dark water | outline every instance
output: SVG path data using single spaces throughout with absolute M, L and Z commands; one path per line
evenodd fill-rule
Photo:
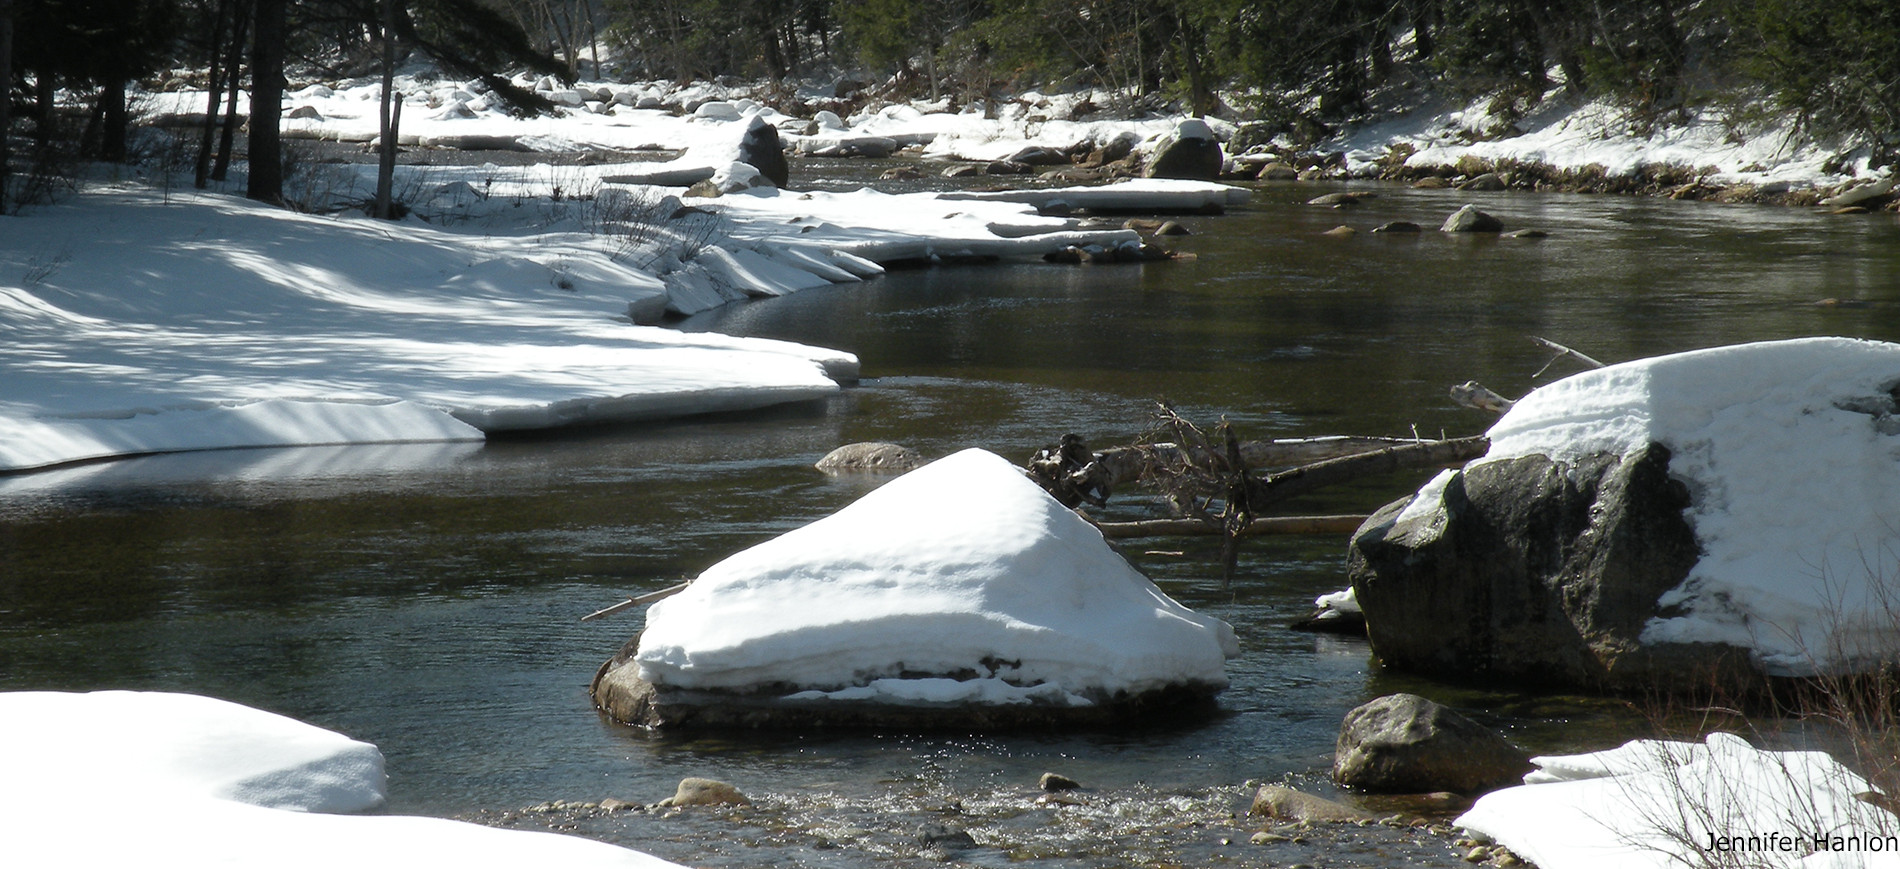
M 1442 840 L 1377 830 L 1340 832 L 1314 845 L 1247 846 L 1247 782 L 1288 779 L 1320 791 L 1340 716 L 1375 695 L 1411 689 L 1469 709 L 1537 752 L 1603 747 L 1646 730 L 1642 712 L 1618 701 L 1540 697 L 1423 682 L 1376 670 L 1363 643 L 1286 631 L 1316 595 L 1342 587 L 1342 539 L 1276 538 L 1247 544 L 1235 586 L 1222 589 L 1211 544 L 1171 540 L 1132 543 L 1128 556 L 1178 600 L 1232 622 L 1244 643 L 1218 717 L 1201 725 L 1121 734 L 654 736 L 602 722 L 584 694 L 595 667 L 641 624 L 637 614 L 581 625 L 579 614 L 692 575 L 730 553 L 836 510 L 875 483 L 820 476 L 809 465 L 838 443 L 893 439 L 932 455 L 978 445 L 1017 459 L 1070 430 L 1105 445 L 1141 434 L 1156 398 L 1208 423 L 1223 415 L 1248 436 L 1474 434 L 1489 420 L 1446 400 L 1446 387 L 1473 378 L 1509 396 L 1573 369 L 1530 341 L 1540 335 L 1609 362 L 1730 342 L 1828 334 L 1900 340 L 1900 229 L 1889 215 L 1826 217 L 1801 211 L 1615 198 L 1453 194 L 1390 188 L 1351 212 L 1301 205 L 1327 187 L 1265 187 L 1247 210 L 1186 220 L 1198 233 L 1177 243 L 1195 259 L 1143 266 L 989 265 L 913 271 L 702 315 L 681 327 L 794 339 L 858 352 L 866 380 L 831 401 L 759 414 L 487 444 L 250 451 L 154 457 L 0 479 L 0 690 L 133 688 L 202 692 L 292 715 L 379 744 L 389 759 L 392 810 L 576 830 L 698 865 L 896 865 L 933 859 L 912 834 L 934 820 L 970 830 L 984 847 L 954 855 L 963 862 L 1059 866 L 1316 861 L 1322 865 L 1459 864 Z M 552 800 L 657 802 L 688 774 L 727 779 L 759 801 L 748 811 L 680 814 L 519 811 Z M 1432 227 L 1468 199 L 1517 225 L 1550 230 L 1547 240 L 1373 234 L 1329 239 L 1322 230 L 1408 219 Z M 1369 511 L 1421 482 L 1419 473 L 1316 496 L 1290 509 L 1315 512 Z M 1033 805 L 1035 777 L 1052 769 L 1090 785 L 1079 807 Z M 1149 506 L 1135 497 L 1115 511 L 1133 517 Z

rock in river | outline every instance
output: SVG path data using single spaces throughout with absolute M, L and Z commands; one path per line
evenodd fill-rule
M 1333 777 L 1341 784 L 1372 791 L 1410 793 L 1454 792 L 1472 793 L 1517 783 L 1532 769 L 1528 755 L 1491 730 L 1449 708 L 1417 695 L 1395 694 L 1375 699 L 1348 712 L 1337 741 Z
M 987 452 L 969 449 L 897 478 L 835 514 L 714 564 L 684 591 L 650 608 L 644 633 L 604 667 L 593 688 L 597 703 L 618 721 L 654 726 L 861 726 L 990 728 L 1086 724 L 1112 726 L 1137 718 L 1204 714 L 1225 684 L 1224 661 L 1238 652 L 1231 627 L 1175 603 L 1106 545 L 1098 530 L 1053 500 L 1011 463 Z

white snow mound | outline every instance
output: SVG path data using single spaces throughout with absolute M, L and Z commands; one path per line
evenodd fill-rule
M 1538 453 L 1565 461 L 1596 452 L 1627 453 L 1653 441 L 1671 450 L 1670 473 L 1689 487 L 1693 501 L 1687 513 L 1703 553 L 1687 579 L 1659 602 L 1672 613 L 1645 626 L 1646 643 L 1722 643 L 1752 650 L 1771 673 L 1794 675 L 1845 666 L 1900 649 L 1900 620 L 1892 617 L 1900 588 L 1893 585 L 1900 514 L 1900 427 L 1894 391 L 1900 384 L 1900 345 L 1840 338 L 1814 338 L 1719 347 L 1614 365 L 1576 375 L 1535 390 L 1492 427 L 1487 461 Z
M 1639 739 L 1612 750 L 1583 755 L 1533 758 L 1527 784 L 1486 794 L 1455 824 L 1488 837 L 1542 869 L 1593 869 L 1604 866 L 1637 869 L 1708 865 L 1744 865 L 1752 867 L 1900 866 L 1900 855 L 1893 854 L 1900 819 L 1856 797 L 1876 788 L 1822 752 L 1757 750 L 1739 736 L 1713 732 L 1702 744 Z
M 385 800 L 384 758 L 375 746 L 290 718 L 201 695 L 102 690 L 94 693 L 0 692 L 0 849 L 8 866 L 59 867 L 142 866 L 244 867 L 257 866 L 327 869 L 344 866 L 455 866 L 476 869 L 534 866 L 616 869 L 678 869 L 676 864 L 614 845 L 548 833 L 505 830 L 437 818 L 325 814 L 371 810 Z M 102 833 L 97 805 L 111 804 L 110 831 Z
M 1172 600 L 1108 547 L 1097 530 L 1055 501 L 1004 459 L 982 450 L 966 450 L 900 477 L 833 515 L 733 556 L 711 567 L 685 591 L 650 608 L 637 659 L 640 678 L 659 686 L 740 690 L 768 687 L 831 693 L 835 699 L 919 702 L 1019 703 L 1040 700 L 1076 705 L 1169 686 L 1225 687 L 1224 660 L 1239 653 L 1231 626 L 1193 612 Z

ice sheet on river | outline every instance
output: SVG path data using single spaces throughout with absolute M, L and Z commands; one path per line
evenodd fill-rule
M 771 689 L 803 700 L 999 704 L 1042 702 L 1076 707 L 1180 685 L 1209 691 L 1225 687 L 1224 660 L 1239 652 L 1230 626 L 1175 603 L 1106 545 L 1099 532 L 1026 479 L 1021 470 L 994 454 L 969 449 L 902 476 L 827 518 L 732 556 L 705 571 L 686 591 L 652 606 L 635 660 L 640 677 L 655 686 L 736 691 Z
M 0 447 L 0 472 L 111 456 L 214 448 L 480 439 L 488 432 L 743 409 L 827 396 L 856 375 L 857 359 L 846 353 L 775 341 L 679 332 L 627 323 L 629 304 L 662 296 L 662 281 L 605 254 L 592 237 L 570 233 L 469 235 L 413 222 L 395 224 L 304 215 L 219 195 L 107 190 L 8 219 L 0 254 Z
M 677 865 L 639 852 L 588 840 L 539 832 L 511 831 L 427 817 L 332 814 L 370 810 L 385 802 L 384 760 L 377 747 L 293 719 L 210 697 L 174 693 L 107 691 L 90 693 L 0 692 L 0 851 L 9 865 L 41 867 L 153 866 L 260 866 L 335 869 L 339 867 L 452 865 L 472 869 L 531 866 L 675 869 Z

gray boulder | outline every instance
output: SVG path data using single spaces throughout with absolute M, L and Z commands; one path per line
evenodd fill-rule
M 1496 173 L 1484 173 L 1471 178 L 1457 186 L 1458 190 L 1477 191 L 1504 191 L 1508 186 L 1501 176 Z
M 736 805 L 749 805 L 750 801 L 745 795 L 732 785 L 712 779 L 689 777 L 681 781 L 677 787 L 675 795 L 661 801 L 658 805 L 670 807 Z
M 739 148 L 739 161 L 753 166 L 775 186 L 782 188 L 788 184 L 789 169 L 778 130 L 758 116 L 753 116 L 741 140 Z
M 1340 784 L 1372 791 L 1399 793 L 1457 792 L 1472 793 L 1518 783 L 1532 768 L 1527 754 L 1496 733 L 1453 710 L 1415 694 L 1396 694 L 1375 699 L 1347 713 L 1337 741 L 1333 777 Z
M 1189 118 L 1180 122 L 1175 129 L 1161 140 L 1146 170 L 1145 177 L 1211 181 L 1219 179 L 1224 163 L 1224 156 L 1219 143 L 1211 129 L 1203 120 Z
M 1682 513 L 1691 501 L 1687 488 L 1668 474 L 1669 450 L 1653 444 L 1626 456 L 1598 455 L 1570 464 L 1535 455 L 1484 463 L 1451 474 L 1440 494 L 1425 490 L 1430 501 L 1411 509 L 1409 498 L 1389 504 L 1361 525 L 1349 545 L 1348 570 L 1375 655 L 1386 667 L 1452 678 L 1506 681 L 1539 688 L 1632 689 L 1656 686 L 1705 687 L 1746 662 L 1737 649 L 1706 644 L 1644 645 L 1639 640 L 1645 623 L 1660 613 L 1659 596 L 1681 584 L 1701 555 L 1692 529 Z
M 909 448 L 900 445 L 880 442 L 859 442 L 838 447 L 817 462 L 814 468 L 827 473 L 862 472 L 902 473 L 922 466 L 926 462 L 920 454 Z
M 1501 233 L 1504 229 L 1502 221 L 1468 203 L 1449 217 L 1440 229 L 1444 232 Z
M 1371 820 L 1374 815 L 1346 804 L 1278 785 L 1265 785 L 1258 790 L 1249 809 L 1249 815 L 1287 822 L 1327 823 L 1340 822 L 1350 823 Z

